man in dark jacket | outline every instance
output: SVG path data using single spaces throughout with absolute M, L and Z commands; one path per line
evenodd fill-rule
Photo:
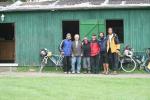
M 71 61 L 72 47 L 71 34 L 69 33 L 66 34 L 66 39 L 63 40 L 60 45 L 60 51 L 63 56 L 64 54 L 63 64 L 64 68 L 63 69 L 65 74 L 69 73 L 70 75 L 71 69 Z
M 95 34 L 93 34 L 92 37 L 91 44 L 90 42 L 91 52 L 91 61 L 92 73 L 98 74 L 99 72 L 99 58 L 100 48 L 99 43 Z
M 91 73 L 90 70 L 91 72 L 91 68 L 90 65 L 91 67 L 90 62 L 90 54 L 91 52 L 90 43 L 87 38 L 88 37 L 84 37 L 83 44 L 82 45 L 83 59 L 83 63 L 84 73 Z
M 104 33 L 102 32 L 98 35 L 100 35 L 100 38 L 99 43 L 101 48 L 100 55 L 100 64 L 103 66 L 103 70 L 104 68 L 103 74 L 107 74 L 105 75 L 109 74 L 109 69 L 108 58 L 107 45 L 107 39 Z

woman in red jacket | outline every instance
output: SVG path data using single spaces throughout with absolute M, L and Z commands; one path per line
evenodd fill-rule
M 91 63 L 92 73 L 97 74 L 99 73 L 99 58 L 100 48 L 99 43 L 95 34 L 92 35 L 91 45 L 90 43 L 91 51 Z

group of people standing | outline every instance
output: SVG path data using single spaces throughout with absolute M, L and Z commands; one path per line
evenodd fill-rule
M 107 37 L 106 34 L 102 32 L 99 33 L 99 37 L 98 38 L 96 34 L 92 34 L 92 39 L 90 40 L 89 41 L 87 37 L 84 37 L 83 41 L 80 41 L 80 39 L 79 34 L 75 34 L 74 37 L 74 41 L 71 40 L 71 34 L 69 33 L 66 34 L 66 39 L 63 40 L 60 45 L 60 51 L 62 55 L 64 55 L 63 63 L 63 67 L 64 73 L 68 74 L 73 73 L 77 73 L 79 74 L 81 70 L 81 58 L 83 62 L 83 67 L 84 73 L 89 73 L 98 74 L 100 71 L 100 66 L 103 66 L 103 71 L 102 73 L 107 75 L 108 74 L 110 73 L 110 65 L 113 72 L 113 74 L 117 74 L 118 64 L 118 55 L 120 48 L 119 40 L 117 34 L 113 33 L 113 29 L 111 27 L 109 28 L 108 29 L 108 33 Z

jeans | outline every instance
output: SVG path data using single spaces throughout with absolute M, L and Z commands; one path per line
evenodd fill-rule
M 91 70 L 90 65 L 91 67 L 90 62 L 90 57 L 83 57 L 83 68 L 88 70 L 89 72 Z
M 76 72 L 75 70 L 75 66 L 77 63 L 77 72 L 80 72 L 81 66 L 81 57 L 79 56 L 76 56 L 72 57 L 72 72 Z

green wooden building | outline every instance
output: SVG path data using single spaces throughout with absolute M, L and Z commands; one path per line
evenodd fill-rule
M 7 3 L 6 4 L 0 3 L 0 63 L 8 63 L 12 62 L 17 63 L 21 66 L 27 66 L 29 65 L 36 66 L 40 64 L 40 58 L 39 53 L 40 49 L 44 48 L 48 49 L 57 55 L 59 53 L 58 48 L 61 41 L 65 38 L 65 34 L 69 32 L 73 35 L 76 34 L 80 34 L 81 40 L 85 35 L 90 39 L 91 34 L 94 33 L 98 34 L 99 32 L 103 32 L 107 33 L 107 28 L 113 26 L 114 32 L 118 34 L 122 47 L 128 44 L 132 46 L 136 51 L 141 52 L 146 48 L 150 47 L 150 0 L 50 0 L 52 1 L 34 2 L 22 2 L 18 1 L 13 4 Z

